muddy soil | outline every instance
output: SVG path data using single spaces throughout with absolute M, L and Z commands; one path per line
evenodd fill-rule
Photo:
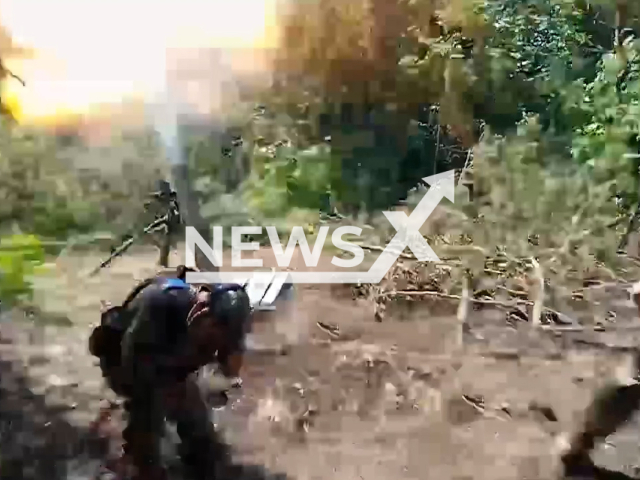
M 421 303 L 393 305 L 383 323 L 374 322 L 371 304 L 353 300 L 341 287 L 301 285 L 296 292 L 295 310 L 287 317 L 268 313 L 256 326 L 252 340 L 260 349 L 249 353 L 242 391 L 225 411 L 216 413 L 216 420 L 240 464 L 261 466 L 247 471 L 246 478 L 334 479 L 347 480 L 418 479 L 467 480 L 555 479 L 557 452 L 564 434 L 575 427 L 596 388 L 608 381 L 629 376 L 627 347 L 637 344 L 639 331 L 573 332 L 533 329 L 525 322 L 507 322 L 504 311 L 485 309 L 473 311 L 462 350 L 457 344 L 456 305 L 442 302 L 437 305 Z M 101 301 L 119 302 L 136 281 L 154 273 L 155 251 L 140 249 L 121 259 L 94 279 L 84 275 L 100 258 L 87 254 L 60 258 L 47 278 L 40 280 L 37 300 L 43 311 L 28 319 L 20 312 L 5 314 L 0 325 L 0 477 L 10 479 L 87 479 L 96 470 L 100 456 L 88 438 L 87 429 L 103 399 L 110 398 L 93 359 L 86 352 L 86 338 L 97 319 Z M 640 466 L 640 423 L 634 421 L 599 448 L 595 458 L 601 465 L 633 475 Z M 616 326 L 635 325 L 636 317 L 623 291 L 614 289 L 601 292 L 602 309 L 614 312 Z

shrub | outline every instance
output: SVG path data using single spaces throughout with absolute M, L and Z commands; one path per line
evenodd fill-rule
M 7 305 L 12 306 L 21 301 L 30 299 L 33 292 L 32 278 L 44 261 L 44 252 L 42 244 L 37 237 L 31 235 L 15 234 L 0 238 L 0 301 Z

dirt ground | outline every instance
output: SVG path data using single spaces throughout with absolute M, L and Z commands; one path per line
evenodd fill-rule
M 456 346 L 455 304 L 398 303 L 391 307 L 385 322 L 375 323 L 371 304 L 351 298 L 345 288 L 301 284 L 296 291 L 295 310 L 287 317 L 276 312 L 257 324 L 252 339 L 256 344 L 283 348 L 263 348 L 248 355 L 243 390 L 216 419 L 239 462 L 262 466 L 250 478 L 329 479 L 349 480 L 424 479 L 459 480 L 556 479 L 556 457 L 563 435 L 574 428 L 597 386 L 624 376 L 629 354 L 624 348 L 639 343 L 634 330 L 562 333 L 531 328 L 524 322 L 508 325 L 504 312 L 485 309 L 472 312 L 463 350 Z M 16 312 L 5 314 L 0 325 L 0 460 L 0 478 L 86 479 L 95 471 L 98 460 L 86 443 L 88 423 L 95 418 L 99 402 L 106 396 L 99 371 L 85 349 L 87 337 L 98 316 L 101 300 L 119 302 L 135 282 L 155 272 L 156 251 L 141 248 L 121 259 L 93 279 L 84 274 L 100 260 L 96 255 L 78 254 L 61 258 L 38 284 L 41 311 L 26 319 Z M 640 468 L 640 424 L 635 422 L 600 446 L 595 457 L 599 464 L 632 475 Z M 623 290 L 614 288 L 599 293 L 604 310 L 614 312 L 616 326 L 632 325 L 637 320 Z M 333 334 L 318 326 L 318 321 L 338 328 Z M 43 318 L 59 324 L 42 327 Z

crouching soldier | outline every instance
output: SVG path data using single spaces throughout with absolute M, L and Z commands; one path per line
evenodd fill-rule
M 562 457 L 563 473 L 565 477 L 594 477 L 597 473 L 597 469 L 591 459 L 590 455 L 598 442 L 602 441 L 615 432 L 633 416 L 640 408 L 640 383 L 634 383 L 630 385 L 609 385 L 598 392 L 586 412 L 586 419 L 582 427 L 573 437 L 570 442 L 570 448 Z M 640 283 L 636 283 L 632 291 L 632 298 L 637 307 L 640 316 Z M 636 375 L 640 374 L 640 354 L 636 354 L 635 363 Z
M 166 478 L 166 471 L 162 463 L 160 449 L 166 419 L 175 423 L 181 440 L 180 452 L 183 462 L 194 478 L 207 479 L 214 477 L 216 466 L 227 454 L 209 418 L 209 409 L 203 399 L 194 377 L 201 367 L 216 361 L 227 378 L 238 378 L 242 364 L 245 336 L 250 326 L 251 308 L 249 298 L 240 285 L 220 285 L 196 288 L 185 283 L 182 279 L 153 278 L 141 283 L 119 307 L 113 307 L 103 313 L 101 325 L 94 330 L 89 343 L 91 353 L 99 358 L 103 374 L 112 390 L 123 398 L 128 421 L 123 433 L 123 455 L 120 465 L 132 470 L 134 480 L 158 480 Z M 177 276 L 185 277 L 183 267 Z

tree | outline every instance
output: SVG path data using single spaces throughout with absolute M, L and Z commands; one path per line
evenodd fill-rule
M 31 50 L 16 44 L 8 30 L 0 24 L 0 92 L 3 92 L 0 96 L 0 115 L 11 119 L 15 119 L 15 110 L 20 108 L 17 104 L 11 105 L 6 99 L 4 93 L 4 87 L 7 81 L 12 80 L 16 81 L 26 87 L 25 83 L 20 77 L 15 74 L 6 66 L 8 62 L 16 58 L 25 58 L 33 54 Z

